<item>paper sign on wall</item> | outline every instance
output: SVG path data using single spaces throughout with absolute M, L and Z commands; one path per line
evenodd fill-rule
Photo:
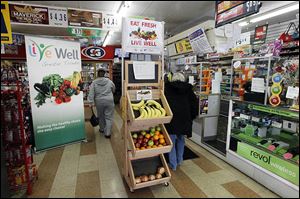
M 200 28 L 189 35 L 189 39 L 193 50 L 194 52 L 200 54 L 213 52 L 213 51 L 209 42 L 203 29 L 201 28 Z
M 155 79 L 155 62 L 137 61 L 133 61 L 133 66 L 134 76 L 136 80 L 151 80 Z
M 291 99 L 297 99 L 299 96 L 299 87 L 296 87 L 288 86 L 287 95 L 286 93 L 286 98 Z
M 211 90 L 212 94 L 219 94 L 220 92 L 220 81 L 218 80 L 212 80 L 212 92 Z
M 251 91 L 254 92 L 264 93 L 265 91 L 265 87 L 264 78 L 252 78 Z
M 154 54 L 162 54 L 164 45 L 163 42 L 164 37 L 163 34 L 163 24 L 160 22 L 149 20 L 138 19 L 128 18 L 124 18 L 122 25 L 122 47 L 125 52 L 137 53 Z

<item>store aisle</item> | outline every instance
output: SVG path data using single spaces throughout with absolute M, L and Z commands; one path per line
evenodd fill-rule
M 105 139 L 103 135 L 98 133 L 98 129 L 92 127 L 87 121 L 86 126 L 86 131 L 89 142 L 70 145 L 38 154 L 34 156 L 34 160 L 39 167 L 39 178 L 33 189 L 33 194 L 29 197 L 120 197 L 145 198 L 170 197 L 174 198 L 187 197 L 266 197 L 274 198 L 279 197 L 232 167 L 189 140 L 187 140 L 188 147 L 201 157 L 200 158 L 184 161 L 183 165 L 174 172 L 172 172 L 171 184 L 167 187 L 161 185 L 137 190 L 132 194 L 122 177 L 121 168 L 124 155 L 123 143 L 121 137 L 122 120 L 120 116 L 120 110 L 116 108 L 113 128 L 113 132 L 111 140 Z

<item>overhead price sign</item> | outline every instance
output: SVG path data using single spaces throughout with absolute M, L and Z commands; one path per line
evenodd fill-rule
M 98 12 L 94 12 L 81 10 L 73 9 L 68 9 L 68 20 L 69 26 L 76 26 L 92 28 L 102 28 L 102 13 Z
M 38 24 L 49 25 L 48 10 L 48 8 L 46 7 L 38 6 L 13 4 L 9 4 L 10 14 L 10 21 L 12 22 L 19 23 L 34 24 Z
M 11 44 L 12 42 L 12 33 L 11 29 L 10 20 L 9 6 L 7 1 L 1 1 L 1 44 Z M 1 51 L 2 53 L 2 50 Z
M 83 37 L 101 37 L 101 36 L 103 32 L 102 30 L 98 29 L 79 28 L 72 27 L 68 27 L 67 29 L 68 33 L 72 36 Z
M 215 26 L 216 28 L 232 22 L 243 18 L 259 12 L 259 10 L 262 4 L 260 1 L 216 1 L 215 22 Z
M 49 20 L 49 25 L 56 26 L 67 27 L 68 25 L 67 13 L 67 9 L 63 8 L 48 8 Z
M 149 20 L 138 19 L 130 18 L 124 18 L 122 30 L 122 47 L 125 52 L 140 53 L 157 54 L 161 54 L 163 50 L 163 43 L 164 39 L 163 30 L 163 24 L 160 22 Z

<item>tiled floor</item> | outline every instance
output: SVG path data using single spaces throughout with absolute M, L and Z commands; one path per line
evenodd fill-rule
M 199 155 L 199 159 L 187 160 L 172 174 L 170 185 L 167 187 L 160 185 L 137 190 L 133 193 L 131 193 L 123 177 L 121 171 L 124 160 L 124 151 L 123 142 L 121 134 L 122 120 L 120 117 L 120 111 L 116 108 L 112 136 L 110 140 L 104 138 L 103 134 L 99 133 L 97 128 L 93 128 L 88 122 L 86 123 L 87 143 L 78 143 L 51 150 L 34 155 L 34 160 L 37 164 L 39 168 L 39 178 L 33 188 L 33 193 L 30 197 L 99 197 L 114 198 L 118 197 L 141 198 L 179 198 L 184 197 L 188 198 L 217 197 L 222 198 L 231 197 L 258 198 L 256 197 L 271 198 L 275 198 L 279 197 L 226 163 L 191 141 L 187 140 L 186 142 L 189 148 Z

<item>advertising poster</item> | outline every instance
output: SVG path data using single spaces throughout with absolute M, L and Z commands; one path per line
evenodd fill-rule
M 29 84 L 34 131 L 36 147 L 37 151 L 85 139 L 85 127 L 84 114 L 83 93 L 81 90 L 81 67 L 80 42 L 68 41 L 38 37 L 25 36 L 25 40 L 27 61 Z
M 84 11 L 82 10 L 68 9 L 68 25 L 70 26 L 89 27 L 98 28 L 102 28 L 102 13 L 98 12 Z
M 46 7 L 37 6 L 25 5 L 13 4 L 9 4 L 10 14 L 10 20 L 11 22 L 20 23 L 36 24 L 40 24 L 49 25 L 48 10 L 48 8 Z
M 203 29 L 200 28 L 189 35 L 189 39 L 193 50 L 195 53 L 199 53 L 200 54 L 213 52 L 213 51 L 210 45 L 205 33 Z
M 1 45 L 4 44 L 11 44 L 12 42 L 12 34 L 10 20 L 9 6 L 7 1 L 1 1 Z
M 266 40 L 268 27 L 268 24 L 265 25 L 256 27 L 255 30 L 254 39 L 253 44 L 255 45 L 260 44 L 264 44 Z
M 192 51 L 192 47 L 190 42 L 189 39 L 185 39 L 181 40 L 175 43 L 177 54 L 185 53 L 190 52 Z
M 124 18 L 123 24 L 122 37 L 122 47 L 125 52 L 138 53 L 161 54 L 163 50 L 163 43 L 164 39 L 163 32 L 163 26 L 161 22 L 154 21 L 150 20 L 137 19 L 131 18 Z
M 219 2 L 216 2 L 215 21 L 216 22 L 215 26 L 216 28 L 240 19 L 249 16 L 258 12 L 261 6 L 261 2 L 259 1 L 223 1 Z
M 299 166 L 296 165 L 278 157 L 267 152 L 265 152 L 257 148 L 244 143 L 239 142 L 238 144 L 237 153 L 243 157 L 258 165 L 267 170 L 291 182 L 296 185 L 299 185 Z

